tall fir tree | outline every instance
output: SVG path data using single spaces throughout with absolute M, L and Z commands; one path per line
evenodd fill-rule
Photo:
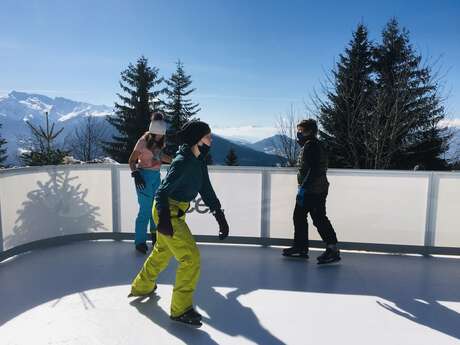
M 191 75 L 187 75 L 184 69 L 183 63 L 179 60 L 176 65 L 176 71 L 171 75 L 170 79 L 165 81 L 167 85 L 165 92 L 167 97 L 163 103 L 165 112 L 170 126 L 167 133 L 167 139 L 166 137 L 167 147 L 166 152 L 171 155 L 174 155 L 177 150 L 179 143 L 176 134 L 184 124 L 191 120 L 196 119 L 195 115 L 201 110 L 198 103 L 194 103 L 189 97 L 196 89 L 190 87 L 192 83 Z
M 431 67 L 422 64 L 422 57 L 418 54 L 410 43 L 408 30 L 400 28 L 396 19 L 392 19 L 387 24 L 382 34 L 382 42 L 374 51 L 374 65 L 376 76 L 376 88 L 374 112 L 372 116 L 374 125 L 369 129 L 370 139 L 371 159 L 370 164 L 372 168 L 410 169 L 417 165 L 422 165 L 427 169 L 444 169 L 448 163 L 441 157 L 447 150 L 450 136 L 446 129 L 438 125 L 446 116 L 440 95 L 438 82 L 434 79 Z
M 364 24 L 359 24 L 344 54 L 340 55 L 336 68 L 332 73 L 333 77 L 333 84 L 331 89 L 326 92 L 326 100 L 316 99 L 319 110 L 319 122 L 321 126 L 320 136 L 326 145 L 330 153 L 330 165 L 334 167 L 355 168 L 362 168 L 366 165 L 364 161 L 365 153 L 365 130 L 362 125 L 367 121 L 371 107 L 371 95 L 373 91 L 372 70 L 372 46 L 368 39 L 368 32 Z
M 410 43 L 408 31 L 400 28 L 396 19 L 391 19 L 383 31 L 381 44 L 373 45 L 368 41 L 366 28 L 362 25 L 358 26 L 348 47 L 338 63 L 330 86 L 327 90 L 325 101 L 318 96 L 316 100 L 321 128 L 320 135 L 330 152 L 330 159 L 332 167 L 378 169 L 411 169 L 416 165 L 423 166 L 428 169 L 445 169 L 448 163 L 442 157 L 448 148 L 450 136 L 446 129 L 440 126 L 440 121 L 446 117 L 438 83 L 433 76 L 432 67 L 423 65 L 422 60 Z
M 231 148 L 228 153 L 225 160 L 225 164 L 228 166 L 237 166 L 239 165 L 238 160 L 238 158 L 234 149 L 232 148 Z
M 159 95 L 164 91 L 158 87 L 163 82 L 163 78 L 160 77 L 158 68 L 149 66 L 147 58 L 141 56 L 134 65 L 129 64 L 127 69 L 121 72 L 121 80 L 119 84 L 123 94 L 119 93 L 116 95 L 120 98 L 120 103 L 115 103 L 115 115 L 108 117 L 108 122 L 117 129 L 117 134 L 112 136 L 112 142 L 104 142 L 104 151 L 114 159 L 121 163 L 126 163 L 137 141 L 148 129 L 152 110 L 155 109 L 155 103 Z
M 5 167 L 5 162 L 7 158 L 6 152 L 7 152 L 6 146 L 7 142 L 0 134 L 0 167 Z M 0 129 L 2 128 L 2 124 L 0 124 Z

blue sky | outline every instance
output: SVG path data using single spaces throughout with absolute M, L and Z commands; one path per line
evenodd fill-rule
M 347 44 L 356 25 L 362 21 L 368 26 L 371 39 L 378 40 L 383 26 L 394 15 L 411 33 L 412 42 L 423 56 L 441 60 L 449 100 L 447 106 L 449 115 L 460 118 L 460 0 L 416 1 L 271 1 L 209 0 L 197 1 L 155 0 L 145 1 L 134 0 L 118 1 L 1 0 L 0 5 L 0 94 L 13 90 L 37 92 L 51 96 L 61 96 L 93 103 L 112 105 L 119 90 L 118 83 L 120 72 L 143 53 L 167 78 L 175 68 L 175 61 L 180 58 L 184 62 L 186 71 L 192 75 L 196 91 L 193 98 L 200 103 L 202 110 L 200 117 L 217 126 L 243 126 L 247 125 L 272 126 L 277 116 L 286 112 L 292 103 L 299 112 L 304 112 L 303 103 L 324 78 L 324 73 L 332 68 L 335 60 Z

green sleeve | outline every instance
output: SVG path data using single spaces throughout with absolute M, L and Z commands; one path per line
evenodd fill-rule
M 157 209 L 169 208 L 169 202 L 168 198 L 180 185 L 182 181 L 185 177 L 186 167 L 186 162 L 182 159 L 178 159 L 173 161 L 170 167 L 166 176 L 161 183 L 157 191 L 155 199 L 157 205 Z
M 199 192 L 205 204 L 210 208 L 211 212 L 221 209 L 221 205 L 219 199 L 218 199 L 210 181 L 208 170 L 208 169 L 204 162 L 203 171 L 203 181 L 202 186 L 200 192 Z

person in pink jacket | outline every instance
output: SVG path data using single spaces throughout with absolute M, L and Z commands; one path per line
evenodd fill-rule
M 136 250 L 144 254 L 148 252 L 147 241 L 147 230 L 149 227 L 152 237 L 152 243 L 154 243 L 156 238 L 156 226 L 152 217 L 152 208 L 156 192 L 160 184 L 160 169 L 163 162 L 170 163 L 172 158 L 167 155 L 163 154 L 162 150 L 165 146 L 166 123 L 163 116 L 160 112 L 154 112 L 150 124 L 149 129 L 137 142 L 129 159 L 129 165 L 132 172 L 131 174 L 134 179 L 139 206 L 139 210 L 135 224 L 135 246 Z

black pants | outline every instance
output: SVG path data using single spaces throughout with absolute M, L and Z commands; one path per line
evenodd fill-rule
M 337 239 L 336 234 L 330 221 L 326 215 L 326 205 L 327 193 L 322 194 L 313 194 L 305 195 L 304 207 L 299 206 L 297 203 L 295 208 L 293 217 L 295 230 L 294 241 L 294 246 L 298 248 L 305 249 L 309 249 L 308 230 L 308 222 L 307 217 L 309 213 L 313 221 L 313 225 L 316 227 L 323 241 L 327 244 L 337 244 Z

